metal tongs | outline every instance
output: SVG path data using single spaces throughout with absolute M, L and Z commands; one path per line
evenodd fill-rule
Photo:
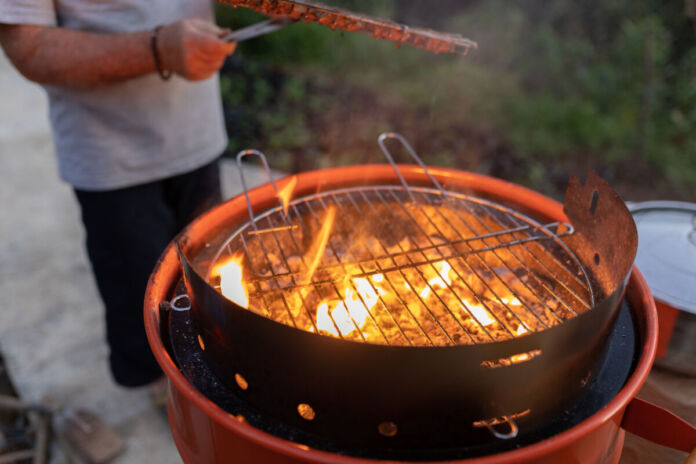
M 234 31 L 222 37 L 222 40 L 229 42 L 238 42 L 247 40 L 255 37 L 273 32 L 295 23 L 297 20 L 290 18 L 274 18 L 240 29 Z

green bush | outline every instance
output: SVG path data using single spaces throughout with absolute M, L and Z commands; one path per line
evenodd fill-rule
M 314 25 L 298 24 L 276 33 L 239 45 L 246 78 L 227 72 L 222 81 L 223 98 L 227 106 L 245 106 L 255 128 L 244 143 L 253 143 L 254 136 L 289 160 L 296 156 L 321 157 L 322 147 L 309 142 L 321 135 L 314 133 L 324 111 L 337 101 L 336 89 L 347 88 L 346 96 L 365 91 L 374 96 L 374 127 L 411 129 L 410 137 L 431 140 L 425 151 L 432 154 L 431 162 L 461 165 L 465 150 L 452 141 L 465 132 L 500 138 L 523 182 L 539 182 L 553 169 L 573 169 L 584 158 L 599 169 L 618 175 L 626 168 L 653 173 L 656 182 L 668 184 L 676 196 L 689 197 L 696 191 L 696 36 L 693 17 L 687 16 L 681 2 L 672 3 L 655 0 L 570 1 L 521 0 L 517 3 L 500 0 L 437 3 L 353 0 L 339 3 L 362 12 L 395 17 L 417 25 L 426 15 L 436 26 L 477 39 L 481 47 L 467 57 L 434 55 L 405 46 L 396 52 L 393 45 L 361 34 L 345 34 Z M 261 20 L 261 16 L 247 10 L 221 7 L 217 13 L 221 24 L 235 28 Z M 353 158 L 354 143 L 346 143 L 345 152 L 327 153 L 339 163 Z M 268 83 L 268 68 L 285 77 Z M 482 156 L 481 166 L 495 165 Z M 370 113 L 368 104 L 354 110 Z M 313 166 L 326 164 L 326 159 L 316 159 Z

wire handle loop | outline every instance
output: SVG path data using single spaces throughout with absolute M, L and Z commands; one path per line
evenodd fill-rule
M 258 231 L 249 195 L 242 162 L 245 157 L 253 155 L 258 156 L 262 163 L 264 169 L 272 185 L 277 197 L 279 192 L 265 155 L 260 151 L 251 149 L 247 149 L 239 152 L 236 157 L 236 159 L 241 181 L 246 199 L 251 223 L 255 231 Z M 282 202 L 279 198 L 279 202 L 282 207 Z
M 184 293 L 176 296 L 170 302 L 170 306 L 172 310 L 177 311 L 187 311 L 191 309 L 191 300 L 188 294 Z M 183 302 L 183 305 L 179 305 L 179 304 Z
M 444 196 L 448 195 L 441 185 L 432 175 L 425 164 L 405 138 L 400 134 L 392 132 L 380 134 L 378 141 L 380 148 L 394 169 L 401 183 L 409 195 L 412 201 L 416 201 L 410 187 L 401 173 L 390 151 L 386 146 L 386 140 L 390 139 L 394 139 L 400 142 L 402 146 L 406 149 L 409 154 L 423 170 L 433 184 L 440 192 Z
M 503 440 L 513 439 L 518 435 L 519 429 L 517 425 L 513 419 L 509 416 L 502 416 L 499 420 L 493 421 L 486 421 L 484 424 L 487 429 L 497 438 Z M 508 424 L 509 428 L 509 432 L 504 433 L 497 430 L 496 427 L 497 425 Z

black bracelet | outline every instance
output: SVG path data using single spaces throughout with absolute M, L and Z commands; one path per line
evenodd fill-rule
M 158 73 L 162 80 L 169 80 L 172 75 L 172 70 L 164 70 L 162 64 L 159 53 L 157 43 L 158 33 L 163 27 L 161 24 L 153 29 L 151 36 L 150 44 L 153 57 L 156 69 Z

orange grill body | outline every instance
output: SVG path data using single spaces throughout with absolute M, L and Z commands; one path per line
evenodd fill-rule
M 164 253 L 151 277 L 145 300 L 145 323 L 150 344 L 159 363 L 170 381 L 169 398 L 169 417 L 173 436 L 181 456 L 187 464 L 239 463 L 284 464 L 307 463 L 363 464 L 385 462 L 343 456 L 315 450 L 279 438 L 259 430 L 228 414 L 197 391 L 180 373 L 164 347 L 160 336 L 158 314 L 159 303 L 170 299 L 173 288 L 180 278 L 181 270 L 175 247 L 171 244 Z M 449 462 L 486 464 L 501 463 L 617 463 L 620 457 L 625 432 L 622 428 L 624 413 L 647 377 L 654 359 L 658 332 L 655 305 L 646 283 L 635 268 L 627 288 L 626 296 L 632 305 L 642 348 L 637 365 L 626 385 L 612 401 L 593 416 L 574 427 L 551 438 L 523 448 L 486 457 Z M 513 203 L 517 209 L 540 220 L 567 221 L 560 204 L 544 196 L 522 187 L 481 175 L 448 169 L 433 168 L 429 171 L 443 184 L 453 190 L 470 190 L 479 195 L 501 203 Z M 394 183 L 394 171 L 390 165 L 339 168 L 305 173 L 297 176 L 296 196 L 363 183 L 375 184 Z M 197 243 L 203 246 L 202 238 L 215 232 L 249 220 L 245 198 L 240 195 L 195 220 L 179 239 L 195 248 Z M 261 210 L 275 206 L 278 200 L 269 184 L 250 191 L 251 202 Z M 415 166 L 401 166 L 402 172 L 411 185 L 426 185 L 430 182 L 423 170 Z M 692 429 L 686 442 L 696 444 L 696 429 Z

